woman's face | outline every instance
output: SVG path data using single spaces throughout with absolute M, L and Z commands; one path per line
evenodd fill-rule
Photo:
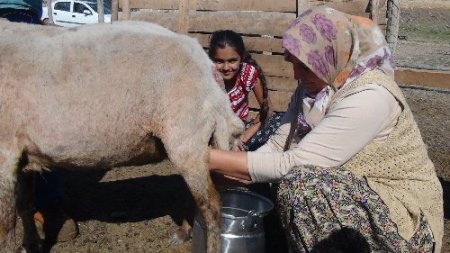
M 286 51 L 285 54 L 285 60 L 292 63 L 294 72 L 294 78 L 297 80 L 301 80 L 301 84 L 304 85 L 306 90 L 309 94 L 314 95 L 321 91 L 328 84 L 315 75 L 306 65 L 293 55 Z
M 236 77 L 240 70 L 241 57 L 234 48 L 227 46 L 223 48 L 217 48 L 215 56 L 213 60 L 215 64 L 217 69 L 221 74 L 224 80 L 224 81 L 228 81 L 232 80 Z

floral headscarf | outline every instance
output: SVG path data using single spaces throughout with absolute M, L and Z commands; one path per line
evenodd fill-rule
M 301 61 L 319 77 L 335 90 L 350 82 L 365 72 L 372 69 L 379 69 L 388 75 L 393 77 L 394 67 L 392 56 L 382 33 L 376 24 L 367 18 L 349 15 L 323 5 L 320 5 L 304 11 L 298 18 L 294 19 L 283 37 L 283 44 L 284 48 Z

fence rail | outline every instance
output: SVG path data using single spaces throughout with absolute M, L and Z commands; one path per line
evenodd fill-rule
M 242 35 L 247 49 L 265 72 L 268 82 L 270 96 L 276 111 L 285 110 L 291 95 L 297 85 L 297 81 L 293 79 L 292 65 L 284 61 L 281 37 L 291 20 L 296 17 L 298 13 L 311 6 L 324 3 L 331 7 L 350 14 L 369 17 L 377 21 L 380 26 L 384 31 L 387 22 L 386 11 L 386 0 L 329 0 L 325 1 L 307 0 L 203 0 L 118 0 L 118 7 L 122 9 L 122 14 L 118 15 L 120 20 L 127 19 L 147 21 L 157 23 L 172 30 L 185 33 L 197 39 L 207 51 L 209 38 L 212 32 L 221 29 L 231 29 Z M 258 108 L 256 100 L 251 98 L 251 107 Z M 376 7 L 371 8 L 374 2 Z

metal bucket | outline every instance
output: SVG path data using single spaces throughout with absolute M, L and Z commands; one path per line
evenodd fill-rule
M 245 189 L 236 189 L 232 188 L 221 192 L 222 206 L 222 212 L 221 216 L 223 225 L 220 237 L 221 243 L 221 253 L 263 253 L 265 250 L 265 236 L 263 219 L 273 208 L 273 203 L 268 199 L 258 194 Z M 202 253 L 206 252 L 206 227 L 201 216 L 197 215 L 194 220 L 193 232 L 192 253 Z

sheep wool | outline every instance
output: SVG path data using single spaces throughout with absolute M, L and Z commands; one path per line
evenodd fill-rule
M 30 207 L 25 201 L 32 197 L 15 198 L 29 193 L 32 186 L 25 184 L 21 170 L 38 171 L 42 168 L 61 168 L 77 170 L 99 169 L 156 162 L 167 156 L 185 180 L 207 225 L 207 252 L 217 252 L 220 241 L 220 198 L 209 175 L 208 164 L 209 146 L 226 150 L 237 147 L 239 137 L 243 130 L 243 124 L 231 109 L 231 105 L 226 94 L 218 85 L 213 74 L 214 65 L 197 40 L 148 22 L 116 22 L 112 24 L 96 24 L 69 29 L 9 22 L 0 20 L 0 232 L 0 252 L 14 252 L 15 204 Z M 41 242 L 33 234 L 34 221 L 29 215 L 24 221 L 23 246 L 29 250 L 36 249 Z M 22 193 L 14 194 L 14 189 L 20 189 Z

